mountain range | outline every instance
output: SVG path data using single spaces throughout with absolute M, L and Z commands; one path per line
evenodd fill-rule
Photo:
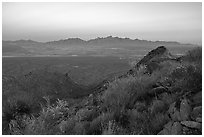
M 43 42 L 39 42 L 31 40 L 4 41 L 3 39 L 2 44 L 2 50 L 3 56 L 73 56 L 82 55 L 105 56 L 126 56 L 139 55 L 143 55 L 148 51 L 156 47 L 160 46 L 164 46 L 174 51 L 170 51 L 176 54 L 179 53 L 179 54 L 193 47 L 197 46 L 199 45 L 187 44 L 182 44 L 178 42 L 170 41 L 153 41 L 143 40 L 137 39 L 123 38 L 109 36 L 107 37 L 101 38 L 99 37 L 95 39 L 91 39 L 86 41 L 79 38 L 72 38 L 64 39 L 56 41 Z

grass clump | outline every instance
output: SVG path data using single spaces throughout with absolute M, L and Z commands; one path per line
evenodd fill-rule
M 146 95 L 147 97 L 148 92 L 152 87 L 158 80 L 159 79 L 158 75 L 147 75 L 143 74 L 145 75 L 140 75 L 133 77 L 134 76 L 130 76 L 126 78 L 116 80 L 110 84 L 108 88 L 105 92 L 103 96 L 104 101 L 104 105 L 107 109 L 109 112 L 120 110 L 124 110 L 124 109 L 133 107 L 134 103 L 138 100 L 146 99 L 145 98 Z

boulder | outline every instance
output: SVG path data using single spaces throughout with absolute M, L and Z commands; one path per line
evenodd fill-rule
M 168 133 L 171 133 L 167 130 L 169 129 L 164 129 L 160 131 L 157 135 L 171 135 Z
M 175 122 L 171 121 L 165 125 L 163 130 L 158 133 L 158 135 L 181 135 L 182 133 L 182 127 L 180 123 L 179 122 Z
M 164 124 L 164 129 L 157 134 L 159 135 L 170 135 L 171 133 L 171 128 L 173 124 L 173 122 L 171 121 L 169 122 L 165 125 Z
M 181 124 L 187 127 L 192 128 L 198 129 L 201 130 L 202 128 L 202 124 L 194 121 L 181 121 Z
M 174 106 L 176 106 L 176 102 L 175 102 L 171 104 L 168 111 L 169 114 L 171 119 L 174 121 L 181 121 L 181 118 L 179 110 Z
M 202 118 L 201 117 L 197 117 L 196 120 L 196 122 L 202 123 Z
M 191 111 L 191 107 L 188 100 L 187 99 L 183 99 L 179 105 L 176 105 L 180 102 L 175 102 L 170 105 L 168 112 L 170 116 L 173 121 L 184 121 L 189 120 L 190 115 Z
M 158 64 L 160 63 L 154 62 L 149 62 L 146 67 L 146 69 L 147 73 L 151 74 L 152 72 L 161 68 L 162 67 Z
M 178 122 L 174 122 L 171 128 L 171 135 L 181 135 L 182 133 L 182 127 L 180 123 Z
M 188 120 L 190 115 L 191 109 L 191 107 L 187 99 L 183 99 L 180 104 L 180 112 L 181 120 L 183 121 Z
M 145 65 L 149 63 L 154 60 L 154 63 L 156 59 L 167 58 L 172 59 L 173 57 L 166 47 L 162 46 L 161 46 L 157 47 L 158 48 L 152 50 L 145 56 L 144 57 L 144 58 L 139 61 L 136 65 L 137 69 L 140 65 Z
M 202 131 L 197 129 L 189 128 L 185 126 L 183 126 L 182 131 L 182 135 L 202 135 Z
M 200 106 L 193 108 L 193 111 L 191 113 L 191 118 L 194 120 L 196 120 L 196 118 L 202 118 L 202 106 Z

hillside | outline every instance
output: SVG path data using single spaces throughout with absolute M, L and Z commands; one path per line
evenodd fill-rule
M 80 55 L 105 56 L 109 55 L 116 56 L 125 56 L 144 55 L 147 51 L 162 45 L 166 47 L 171 50 L 177 54 L 176 52 L 180 53 L 184 53 L 185 51 L 190 49 L 198 45 L 186 44 L 182 44 L 177 42 L 155 41 L 151 41 L 135 39 L 123 38 L 108 36 L 110 37 L 92 39 L 86 41 L 79 38 L 70 38 L 62 40 L 46 42 L 38 42 L 30 40 L 5 41 L 2 42 L 2 50 L 3 56 L 63 56 Z
M 26 76 L 25 84 L 13 89 L 17 92 L 11 96 L 5 96 L 3 103 L 3 134 L 30 134 L 35 135 L 52 134 L 63 135 L 67 134 L 72 135 L 96 135 L 100 134 L 107 135 L 177 135 L 202 135 L 202 49 L 199 47 L 189 51 L 184 55 L 179 57 L 175 56 L 164 46 L 160 46 L 150 51 L 126 73 L 105 79 L 95 87 L 87 88 L 82 87 L 69 78 L 68 73 L 65 77 L 56 73 L 53 74 L 41 71 L 37 74 L 30 73 Z M 85 89 L 83 96 L 76 98 L 71 97 L 71 89 L 73 85 L 80 93 Z M 60 91 L 62 96 L 57 96 L 54 94 L 46 94 L 51 96 L 43 96 L 39 93 L 44 93 L 55 88 L 53 92 Z M 30 88 L 36 84 L 40 84 L 31 92 L 26 92 L 25 88 Z M 34 102 L 38 102 L 42 100 L 41 107 L 36 111 Z M 5 82 L 16 78 L 4 78 Z M 39 100 L 30 99 L 34 97 Z M 23 94 L 16 94 L 20 91 Z M 40 80 L 41 83 L 35 82 Z M 31 93 L 36 93 L 31 96 Z

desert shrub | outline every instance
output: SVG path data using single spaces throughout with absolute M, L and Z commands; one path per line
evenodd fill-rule
M 97 135 L 102 134 L 103 128 L 106 124 L 108 124 L 109 121 L 114 120 L 114 116 L 113 113 L 102 113 L 101 115 L 94 119 L 90 123 L 89 129 L 87 129 L 87 134 L 92 135 Z
M 157 113 L 157 114 L 150 118 L 150 129 L 152 133 L 152 134 L 156 134 L 163 129 L 164 125 L 170 120 L 168 116 L 166 115 L 168 114 L 162 113 Z
M 160 64 L 164 67 L 158 71 L 162 76 L 161 75 L 161 80 L 162 84 L 170 87 L 174 89 L 180 89 L 174 91 L 180 92 L 185 90 L 192 91 L 201 91 L 202 83 L 202 66 L 201 61 L 199 64 L 199 61 L 200 57 L 195 57 L 194 60 L 195 58 L 194 62 L 190 62 L 186 61 L 180 63 L 176 62 L 165 62 Z M 193 51 L 189 52 L 190 56 L 192 54 L 198 54 L 196 53 L 190 53 Z M 197 55 L 193 55 L 191 56 L 195 56 Z M 197 60 L 198 62 L 195 61 Z
M 115 129 L 116 127 L 114 121 L 109 121 L 106 127 L 105 126 L 102 132 L 103 135 L 114 135 L 115 133 Z
M 161 69 L 158 71 L 160 72 L 162 76 L 166 76 L 176 68 L 180 67 L 181 65 L 182 67 L 182 64 L 178 62 L 174 61 L 164 61 L 166 62 L 162 62 L 160 63 Z
M 128 111 L 127 109 L 127 114 L 129 118 L 129 125 L 127 125 L 126 129 L 127 129 L 129 134 L 141 135 L 146 134 L 150 134 L 150 128 L 149 119 L 150 117 L 148 113 L 144 111 L 145 112 L 139 112 L 135 109 L 129 109 Z
M 130 76 L 126 78 L 116 80 L 110 84 L 108 88 L 105 92 L 103 96 L 104 104 L 108 111 L 113 112 L 115 111 L 118 112 L 122 111 L 127 108 L 132 107 L 133 107 L 135 102 L 139 99 L 144 99 L 147 94 L 147 93 L 158 80 L 158 76 L 156 75 L 148 75 L 142 74 L 144 75 L 138 75 L 134 77 Z
M 21 123 L 21 117 L 25 115 L 30 116 L 33 112 L 33 114 L 39 112 L 40 106 L 40 104 L 37 104 L 33 98 L 32 95 L 28 94 L 24 92 L 18 92 L 20 93 L 16 94 L 13 96 L 8 97 L 7 100 L 4 100 L 2 106 L 2 111 L 3 117 L 2 115 L 4 125 L 3 126 L 3 134 L 8 134 L 6 133 L 9 129 L 8 128 L 9 124 L 12 120 L 15 121 L 17 121 L 17 123 Z
M 99 114 L 97 110 L 95 109 L 97 108 L 83 108 L 79 110 L 78 111 L 76 114 L 77 117 L 79 121 L 90 121 L 97 117 Z
M 202 61 L 202 47 L 197 47 L 193 49 L 188 51 L 184 57 L 184 61 L 194 62 L 198 62 Z
M 9 124 L 11 128 L 10 129 L 14 135 L 15 134 L 18 132 L 18 133 L 32 135 L 41 135 L 58 134 L 62 134 L 63 132 L 60 127 L 59 124 L 65 117 L 63 116 L 66 116 L 69 110 L 69 108 L 67 108 L 67 104 L 66 101 L 58 100 L 56 105 L 50 105 L 49 101 L 48 99 L 47 106 L 43 107 L 39 114 L 40 115 L 36 117 L 32 116 L 31 117 L 25 116 L 20 119 L 22 120 L 17 120 L 17 119 L 10 122 Z
M 150 108 L 150 112 L 152 115 L 156 115 L 157 113 L 161 113 L 167 111 L 168 109 L 168 105 L 164 102 L 160 100 L 154 100 L 152 103 L 151 107 Z
M 186 66 L 186 64 L 182 67 L 184 68 L 178 68 L 173 71 L 170 76 L 170 77 L 174 82 L 173 86 L 176 87 L 180 88 L 183 92 L 185 90 L 194 92 L 198 92 L 202 90 L 202 69 L 199 65 L 191 64 L 187 64 Z
M 168 116 L 164 113 L 166 112 L 157 111 L 159 112 L 152 114 L 150 112 L 146 111 L 140 112 L 135 109 L 130 109 L 132 110 L 128 110 L 127 112 L 129 119 L 129 125 L 127 125 L 126 129 L 128 134 L 143 135 L 148 135 L 157 134 L 158 131 L 163 128 L 163 125 L 167 123 L 169 119 L 168 120 Z
M 59 91 L 62 93 L 64 85 L 63 85 L 65 81 L 63 75 L 55 72 L 49 72 L 45 70 L 39 70 L 32 73 L 32 74 L 26 77 L 20 77 L 18 80 L 18 85 L 20 88 L 20 89 L 29 93 L 33 93 L 35 97 L 36 96 L 41 98 L 44 96 L 46 96 L 50 95 L 51 100 L 53 95 L 57 96 Z
M 113 113 L 115 122 L 116 122 L 118 126 L 122 128 L 124 130 L 129 131 L 130 125 L 136 125 L 140 123 L 144 123 L 144 121 L 148 118 L 144 118 L 140 117 L 137 121 L 136 119 L 136 123 L 132 124 L 132 121 L 129 114 L 128 115 L 127 110 L 134 108 L 136 102 L 141 101 L 147 101 L 149 95 L 148 94 L 149 90 L 153 88 L 152 87 L 160 78 L 160 77 L 159 73 L 153 73 L 150 75 L 138 72 L 134 77 L 130 76 L 126 78 L 120 79 L 118 79 L 111 83 L 110 84 L 108 88 L 105 92 L 102 98 L 103 98 L 104 103 L 103 104 L 107 111 Z M 141 133 L 144 134 L 148 132 L 146 128 L 143 127 L 143 129 Z M 140 134 L 141 130 L 137 129 L 138 132 L 134 131 L 134 134 Z M 137 127 L 141 129 L 141 126 Z
M 86 131 L 88 128 L 90 124 L 89 122 L 85 121 L 83 122 L 76 122 L 74 127 L 72 131 L 73 131 L 73 134 L 78 135 L 86 135 Z
M 39 100 L 36 101 L 39 102 L 43 100 L 42 97 L 45 96 L 49 96 L 51 101 L 51 102 L 55 102 L 57 99 L 58 98 L 62 99 L 71 98 L 73 97 L 87 94 L 83 88 L 74 85 L 72 80 L 64 75 L 60 73 L 56 72 L 52 72 L 47 70 L 41 69 L 39 69 L 23 76 L 18 76 L 15 81 L 11 82 L 12 86 L 9 87 L 11 88 L 7 90 L 7 93 L 5 93 L 5 97 L 8 96 L 10 97 L 10 94 L 14 94 L 13 93 L 17 94 L 22 91 L 27 93 L 28 94 L 32 94 L 34 99 L 35 98 Z M 75 91 L 77 92 L 72 92 Z
M 128 134 L 127 130 L 124 128 L 118 125 L 117 122 L 116 122 L 113 120 L 109 121 L 105 126 L 104 124 L 102 131 L 102 135 L 123 135 Z
M 19 94 L 10 98 L 6 101 L 3 104 L 3 105 L 2 109 L 5 116 L 10 114 L 14 116 L 11 117 L 15 118 L 16 115 L 29 114 L 31 113 L 31 109 L 33 101 L 32 102 L 32 97 L 27 94 Z
M 57 128 L 58 126 L 62 134 L 70 135 L 75 134 L 76 134 L 76 131 L 74 129 L 76 125 L 77 127 L 76 123 L 77 125 L 77 120 L 73 117 L 71 117 L 67 119 L 60 122 L 57 126 Z M 82 131 L 77 131 L 80 132 Z

